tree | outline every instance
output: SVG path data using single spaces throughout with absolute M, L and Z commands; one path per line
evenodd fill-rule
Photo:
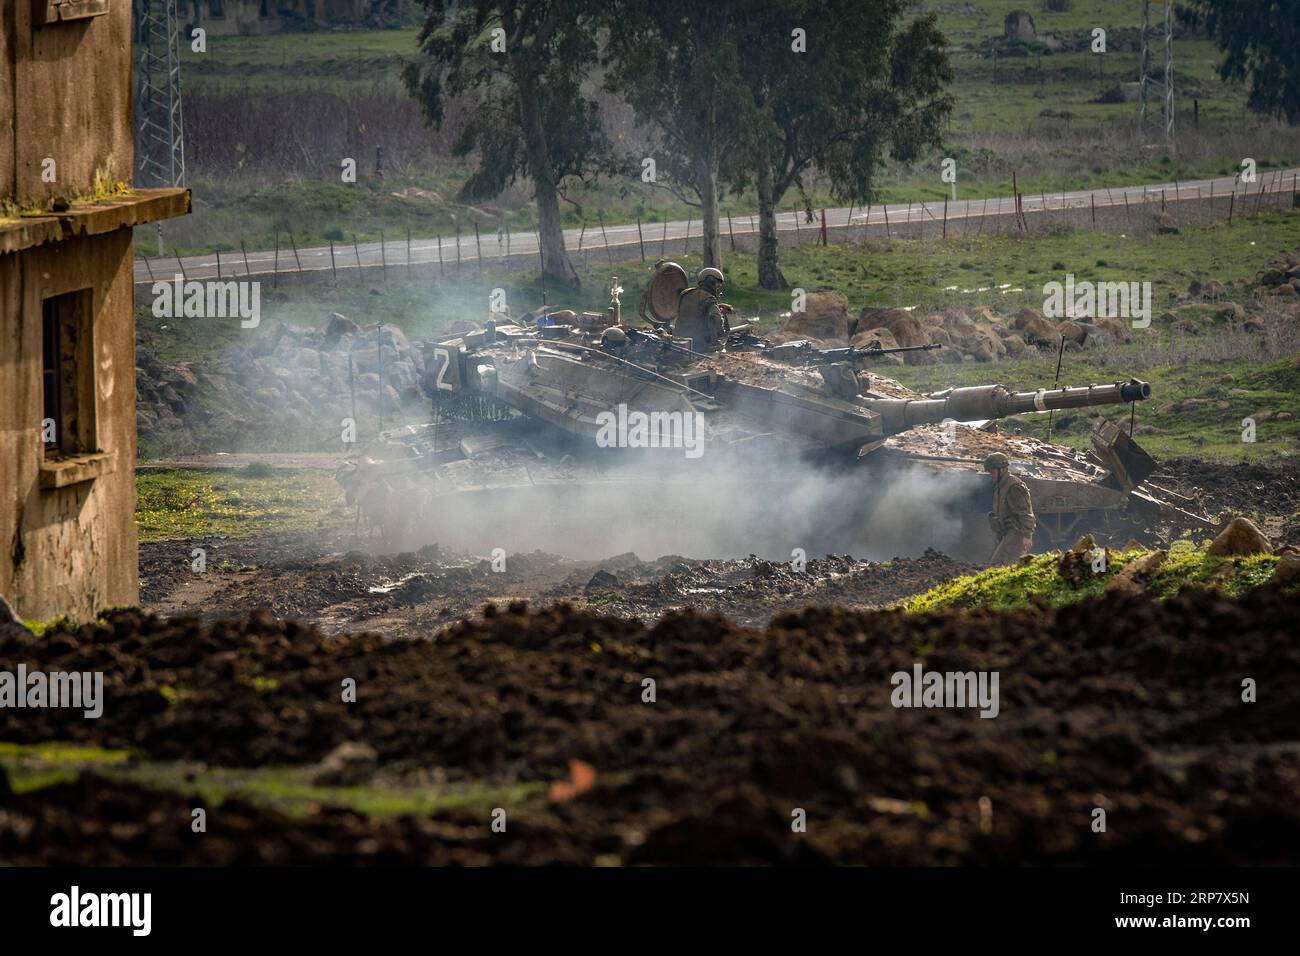
M 610 162 L 611 150 L 599 121 L 596 105 L 583 93 L 583 81 L 597 56 L 593 6 L 588 0 L 422 0 L 428 16 L 417 41 L 423 58 L 404 67 L 403 78 L 409 93 L 419 101 L 427 121 L 438 129 L 446 119 L 450 101 L 461 96 L 474 99 L 452 148 L 455 156 L 475 155 L 478 164 L 460 192 L 468 202 L 492 198 L 523 176 L 532 183 L 537 208 L 544 275 L 574 287 L 580 283 L 565 248 L 559 206 L 566 182 L 601 171 Z
M 792 187 L 798 189 L 810 211 L 802 176 L 813 168 L 826 177 L 837 200 L 861 203 L 871 200 L 873 176 L 887 154 L 906 163 L 941 140 L 941 126 L 952 110 L 952 97 L 945 91 L 953 76 L 933 14 L 903 25 L 906 0 L 763 0 L 752 5 L 745 27 L 742 76 L 759 122 L 750 124 L 748 169 L 757 193 L 760 215 L 758 261 L 759 284 L 768 289 L 787 287 L 778 263 L 776 208 Z
M 699 206 L 703 230 L 703 258 L 705 265 L 719 266 L 721 259 L 719 220 L 720 194 L 728 180 L 738 176 L 736 149 L 752 119 L 747 111 L 751 102 L 740 80 L 741 52 L 736 39 L 754 3 L 740 0 L 716 0 L 704 5 L 695 0 L 612 0 L 607 5 L 606 87 L 624 96 L 640 121 L 655 131 L 655 181 L 691 205 Z
M 1195 10 L 1203 14 L 1206 27 L 1225 55 L 1219 69 L 1221 79 L 1250 80 L 1248 107 L 1254 111 L 1284 120 L 1291 126 L 1300 125 L 1300 42 L 1300 2 L 1293 0 L 1195 0 Z

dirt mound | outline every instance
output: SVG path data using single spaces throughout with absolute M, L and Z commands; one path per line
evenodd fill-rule
M 486 820 L 455 810 L 395 826 L 323 814 L 295 823 L 237 804 L 243 834 L 272 833 L 276 861 L 363 859 L 590 862 L 608 855 L 626 863 L 825 862 L 885 864 L 1132 861 L 1255 863 L 1293 861 L 1300 848 L 1300 655 L 1289 629 L 1300 602 L 1265 588 L 1240 601 L 1191 590 L 1161 605 L 1119 594 L 1062 609 L 924 614 L 813 609 L 779 615 L 761 631 L 693 612 L 671 613 L 653 627 L 558 605 L 534 613 L 519 604 L 450 627 L 434 641 L 355 636 L 327 639 L 311 628 L 261 615 L 207 627 L 119 610 L 101 625 L 0 642 L 0 669 L 103 670 L 107 703 L 98 721 L 55 710 L 0 710 L 0 740 L 70 740 L 141 751 L 152 757 L 235 766 L 316 763 L 345 742 L 366 743 L 386 770 L 439 768 L 451 781 L 566 781 L 573 759 L 596 768 L 596 785 L 568 802 L 526 815 L 512 840 L 491 841 Z M 47 860 L 66 844 L 120 861 L 205 860 L 212 851 L 140 820 L 167 805 L 147 792 L 84 784 L 7 799 L 0 817 L 0 849 L 8 860 Z M 892 674 L 926 670 L 999 672 L 999 712 L 992 720 L 969 708 L 901 709 L 891 705 Z M 128 836 L 67 844 L 67 835 L 110 819 Z M 347 676 L 357 681 L 356 703 L 341 703 L 340 686 Z M 1259 682 L 1258 702 L 1241 701 L 1245 678 Z M 1109 815 L 1105 834 L 1090 828 L 1097 807 Z M 797 810 L 807 813 L 807 833 L 791 832 Z M 255 852 L 238 839 L 230 852 L 250 861 Z M 655 680 L 656 700 L 643 703 L 644 679 Z
M 1175 459 L 1162 462 L 1158 471 L 1149 479 L 1152 483 L 1173 489 L 1198 501 L 1205 512 L 1212 515 L 1253 517 L 1274 544 L 1300 544 L 1300 522 L 1292 519 L 1300 509 L 1300 462 L 1284 459 L 1255 462 L 1228 463 L 1187 459 Z
M 339 550 L 323 553 L 302 536 L 269 536 L 243 540 L 215 539 L 146 543 L 141 548 L 142 595 L 146 608 L 173 617 L 198 612 L 204 622 L 241 617 L 257 609 L 314 623 L 328 632 L 379 627 L 387 631 L 413 623 L 423 628 L 474 614 L 486 603 L 515 600 L 593 602 L 609 612 L 653 622 L 666 610 L 689 607 L 726 613 L 739 623 L 765 625 L 775 612 L 834 602 L 856 607 L 892 604 L 976 568 L 930 550 L 923 557 L 878 563 L 843 556 L 809 560 L 803 573 L 789 565 L 760 559 L 694 560 L 674 555 L 647 562 L 630 553 L 596 561 L 577 561 L 541 552 L 509 554 L 501 571 L 477 556 L 443 554 L 436 546 L 385 556 L 345 550 L 342 538 L 321 541 Z M 190 571 L 189 554 L 193 546 L 203 546 L 209 557 L 208 573 L 197 576 Z M 601 571 L 614 576 L 616 584 L 593 580 Z

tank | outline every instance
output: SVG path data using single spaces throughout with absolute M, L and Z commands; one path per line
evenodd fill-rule
M 1207 521 L 1192 511 L 1190 501 L 1147 483 L 1156 463 L 1116 424 L 1102 418 L 1089 452 L 997 430 L 998 420 L 1015 414 L 1140 403 L 1151 397 L 1150 385 L 1139 380 L 1017 391 L 996 383 L 922 394 L 872 370 L 881 349 L 818 350 L 804 341 L 771 345 L 743 323 L 732 325 L 723 350 L 703 354 L 670 333 L 672 291 L 647 289 L 636 324 L 623 324 L 616 279 L 610 307 L 604 314 L 545 309 L 513 321 L 504 316 L 442 341 L 426 343 L 423 388 L 431 401 L 431 423 L 388 431 L 346 463 L 338 475 L 351 502 L 391 548 L 437 544 L 478 553 L 542 551 L 594 558 L 626 551 L 706 557 L 757 554 L 770 557 L 836 552 L 878 558 L 922 552 L 932 547 L 966 559 L 986 557 L 994 545 L 985 519 L 992 491 L 981 464 L 986 453 L 1001 450 L 1030 489 L 1039 526 L 1034 545 L 1041 549 L 1068 546 L 1084 531 L 1117 543 Z

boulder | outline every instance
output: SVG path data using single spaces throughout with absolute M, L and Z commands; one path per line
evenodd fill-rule
M 851 343 L 856 348 L 878 347 L 883 348 L 897 348 L 898 344 L 892 333 L 888 329 L 876 328 L 865 331 L 860 331 L 855 334 Z
M 1118 342 L 1127 343 L 1133 339 L 1130 324 L 1121 319 L 1112 317 L 1097 318 L 1095 324 Z
M 781 328 L 782 333 L 800 338 L 809 338 L 846 344 L 849 336 L 849 323 L 847 299 L 842 292 L 811 292 L 806 295 L 805 310 L 790 315 Z
M 1034 352 L 1033 347 L 1028 344 L 1022 339 L 1016 336 L 1012 336 L 1004 339 L 1002 343 L 1007 356 L 1013 358 L 1021 358 Z
M 1293 552 L 1286 552 L 1282 556 L 1269 578 L 1269 583 L 1279 587 L 1292 587 L 1300 584 L 1300 555 Z
M 994 362 L 1007 353 L 1002 340 L 991 327 L 979 327 L 971 334 L 958 343 L 961 349 L 978 361 L 985 362 Z
M 1145 591 L 1156 571 L 1164 564 L 1168 557 L 1168 551 L 1158 550 L 1146 554 L 1129 562 L 1107 583 L 1107 590 L 1130 594 L 1140 594 Z
M 1094 562 L 1099 555 L 1095 554 L 1096 544 L 1091 535 L 1082 535 L 1069 550 L 1063 552 L 1057 563 L 1058 575 L 1073 587 L 1079 587 L 1091 580 L 1099 573 L 1094 570 Z M 1108 567 L 1110 558 L 1109 549 L 1104 552 L 1105 563 L 1101 567 Z
M 336 312 L 330 315 L 322 330 L 326 338 L 336 338 L 345 334 L 354 336 L 360 333 L 360 328 L 355 322 Z
M 1218 556 L 1239 556 L 1270 552 L 1272 547 L 1270 542 L 1253 522 L 1243 516 L 1234 519 L 1217 535 L 1208 548 L 1208 554 Z
M 1056 326 L 1058 336 L 1064 338 L 1067 343 L 1073 343 L 1077 345 L 1083 344 L 1087 334 L 1083 324 L 1070 320 L 1064 320 Z
M 944 348 L 951 348 L 956 344 L 948 330 L 940 326 L 929 329 L 928 333 L 933 343 L 938 344 Z
M 1109 333 L 1097 324 L 1082 322 L 1079 324 L 1083 334 L 1080 344 L 1086 347 L 1104 347 L 1111 344 L 1113 340 Z
M 1022 333 L 1027 344 L 1054 348 L 1059 345 L 1060 335 L 1056 327 L 1039 312 L 1033 309 L 1022 309 L 1013 320 L 1012 327 Z
M 866 332 L 858 332 L 853 338 L 853 346 L 857 349 L 868 349 L 878 345 L 883 349 L 897 349 L 898 345 L 889 329 L 867 329 Z M 893 365 L 902 365 L 902 355 L 881 355 L 879 359 L 870 359 L 874 362 L 883 362 Z
M 314 786 L 355 786 L 367 783 L 373 776 L 378 767 L 378 755 L 374 748 L 365 743 L 345 742 L 334 748 L 320 763 L 312 781 Z

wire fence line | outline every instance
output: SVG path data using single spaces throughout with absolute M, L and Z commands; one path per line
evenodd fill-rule
M 1033 193 L 954 201 L 946 199 L 822 210 L 810 222 L 805 210 L 779 212 L 775 218 L 777 241 L 783 247 L 864 242 L 869 240 L 966 238 L 1004 234 L 1036 235 L 1081 228 L 1141 235 L 1168 229 L 1166 214 L 1178 224 L 1203 224 L 1300 206 L 1300 171 L 1280 170 L 1260 173 L 1256 184 L 1216 180 L 1187 184 Z M 147 292 L 157 281 L 258 279 L 283 284 L 389 281 L 393 279 L 456 280 L 498 272 L 542 270 L 540 235 L 535 231 L 520 232 L 504 228 L 485 238 L 476 228 L 472 237 L 461 231 L 447 237 L 386 239 L 369 243 L 331 241 L 328 246 L 299 249 L 291 231 L 272 249 L 249 253 L 241 240 L 239 251 L 189 258 L 190 266 L 180 257 L 140 257 L 135 270 L 137 292 Z M 699 221 L 646 223 L 639 220 L 634 224 L 565 231 L 565 247 L 574 263 L 589 268 L 593 255 L 609 264 L 638 258 L 644 263 L 703 251 L 703 224 Z M 719 240 L 724 261 L 730 253 L 756 251 L 761 236 L 757 214 L 721 216 Z

